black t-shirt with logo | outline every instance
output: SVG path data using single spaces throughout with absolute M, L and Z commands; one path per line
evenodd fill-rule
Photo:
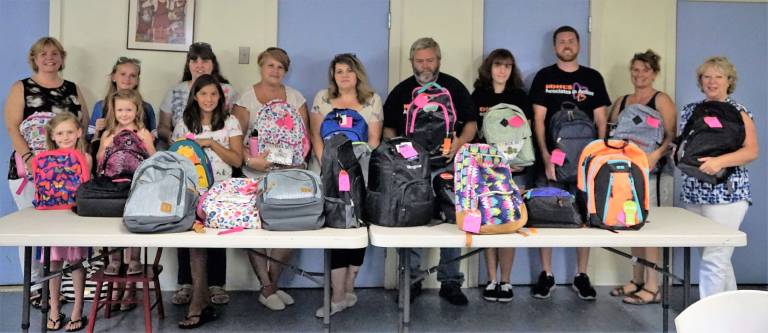
M 396 85 L 388 96 L 383 106 L 384 116 L 383 126 L 389 128 L 393 128 L 398 136 L 404 135 L 406 117 L 404 111 L 411 102 L 413 90 L 421 86 L 413 75 Z M 477 117 L 477 111 L 473 105 L 469 92 L 463 84 L 453 76 L 440 72 L 436 81 L 436 83 L 445 88 L 450 92 L 456 114 L 457 120 L 455 127 L 456 135 L 460 135 L 464 124 L 471 121 L 476 121 Z

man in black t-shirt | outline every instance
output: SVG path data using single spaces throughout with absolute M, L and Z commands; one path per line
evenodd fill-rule
M 580 46 L 578 32 L 570 26 L 562 26 L 553 33 L 554 50 L 557 57 L 557 64 L 541 69 L 535 76 L 530 91 L 530 97 L 533 104 L 536 141 L 539 147 L 546 180 L 566 189 L 575 194 L 577 190 L 573 184 L 557 183 L 554 166 L 550 153 L 554 148 L 554 143 L 549 138 L 548 127 L 552 114 L 559 111 L 563 102 L 572 102 L 591 117 L 596 125 L 599 138 L 605 138 L 607 123 L 607 107 L 611 102 L 606 91 L 604 80 L 598 71 L 578 64 L 577 58 Z M 573 288 L 581 299 L 594 301 L 596 294 L 586 273 L 590 248 L 577 248 L 577 261 L 578 271 L 573 283 Z M 540 248 L 541 262 L 543 269 L 532 291 L 533 296 L 537 298 L 549 298 L 555 283 L 551 266 L 552 248 Z
M 435 82 L 450 92 L 456 113 L 457 121 L 455 127 L 456 133 L 451 142 L 451 149 L 445 156 L 451 161 L 459 148 L 465 143 L 473 142 L 477 129 L 476 123 L 477 115 L 469 93 L 465 86 L 456 78 L 440 71 L 441 52 L 438 43 L 431 38 L 426 37 L 415 40 L 410 50 L 410 60 L 414 74 L 401 82 L 390 92 L 383 106 L 384 116 L 384 126 L 383 135 L 385 139 L 405 135 L 405 112 L 411 102 L 413 90 L 429 82 Z M 438 271 L 437 279 L 441 284 L 439 295 L 453 305 L 466 305 L 468 300 L 461 290 L 461 286 L 464 280 L 464 275 L 459 270 L 459 261 L 441 267 Z M 440 264 L 459 256 L 461 248 L 441 248 L 440 255 Z M 421 291 L 421 282 L 412 287 L 411 297 L 416 297 Z M 419 268 L 420 258 L 414 251 L 411 261 L 415 268 Z M 440 172 L 452 169 L 452 164 L 450 163 L 444 168 L 436 171 Z

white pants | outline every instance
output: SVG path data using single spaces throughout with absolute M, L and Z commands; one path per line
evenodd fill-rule
M 21 210 L 32 206 L 32 201 L 34 197 L 34 185 L 30 180 L 20 194 L 16 193 L 20 186 L 23 180 L 21 179 L 16 180 L 8 180 L 9 187 L 10 191 L 18 210 Z M 32 255 L 31 276 L 32 281 L 39 280 L 42 276 L 42 265 L 39 260 L 35 260 L 34 255 L 35 251 L 33 247 Z M 21 271 L 23 274 L 24 264 L 24 247 L 19 247 L 19 261 L 21 265 Z M 33 291 L 41 289 L 41 285 L 33 285 L 31 289 Z
M 699 293 L 701 299 L 722 292 L 736 290 L 737 288 L 736 280 L 731 260 L 732 255 L 734 251 L 734 247 L 704 247 L 701 252 L 701 260 L 699 270 Z M 737 230 L 742 222 L 749 205 L 747 201 L 742 201 L 729 204 L 703 205 L 686 204 L 685 209 L 708 218 L 717 223 L 732 229 Z

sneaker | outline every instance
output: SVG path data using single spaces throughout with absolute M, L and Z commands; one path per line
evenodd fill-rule
M 284 310 L 286 306 L 284 304 L 276 293 L 274 293 L 268 297 L 264 297 L 264 295 L 260 294 L 258 299 L 260 303 L 266 307 L 271 310 L 276 311 Z
M 346 301 L 344 301 L 337 303 L 331 302 L 331 312 L 330 314 L 331 316 L 337 313 L 342 311 L 347 308 Z M 326 312 L 324 307 L 321 307 L 316 311 L 315 316 L 319 318 L 325 317 L 324 316 Z
M 347 293 L 345 294 L 345 298 L 346 306 L 348 307 L 352 307 L 356 304 L 358 299 L 355 293 Z
M 532 296 L 536 298 L 543 299 L 547 299 L 551 297 L 551 292 L 555 285 L 555 280 L 553 276 L 548 274 L 544 271 L 542 271 L 539 276 L 538 281 L 532 289 Z
M 589 277 L 584 273 L 579 273 L 574 279 L 573 283 L 572 288 L 577 294 L 580 299 L 585 300 L 594 300 L 596 297 L 596 292 L 589 281 Z
M 275 293 L 285 305 L 293 305 L 295 302 L 293 298 L 287 293 L 282 290 L 278 289 Z
M 455 305 L 468 305 L 468 300 L 461 290 L 460 285 L 453 283 L 442 283 L 439 293 L 439 296 L 445 298 L 450 304 Z
M 489 281 L 482 293 L 482 295 L 485 300 L 493 302 L 498 300 L 498 292 L 497 290 L 499 286 L 497 282 L 493 280 Z
M 506 282 L 502 282 L 498 285 L 497 289 L 498 301 L 501 302 L 510 302 L 512 299 L 514 295 L 512 288 L 512 285 Z

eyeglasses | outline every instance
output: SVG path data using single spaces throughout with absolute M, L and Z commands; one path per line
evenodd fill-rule
M 141 64 L 141 61 L 135 58 L 131 58 L 123 56 L 120 56 L 117 61 L 117 65 L 128 63 L 139 65 Z
M 206 48 L 210 49 L 212 48 L 210 44 L 206 42 L 195 42 L 190 45 L 189 50 L 191 50 L 194 48 Z

